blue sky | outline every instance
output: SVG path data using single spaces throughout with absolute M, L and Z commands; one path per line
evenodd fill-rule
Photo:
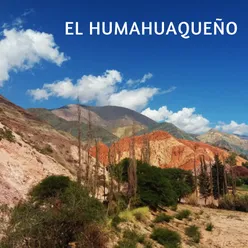
M 81 96 L 82 103 L 99 105 L 112 104 L 130 107 L 141 112 L 158 121 L 168 121 L 173 123 L 188 132 L 203 132 L 212 127 L 216 127 L 224 131 L 242 134 L 248 134 L 248 117 L 247 113 L 248 99 L 247 71 L 248 43 L 247 18 L 248 5 L 247 1 L 170 1 L 124 1 L 120 3 L 116 1 L 37 1 L 12 1 L 1 0 L 0 19 L 1 32 L 8 30 L 9 34 L 3 33 L 0 37 L 0 60 L 4 58 L 4 69 L 8 71 L 8 75 L 0 88 L 0 93 L 15 103 L 25 108 L 34 107 L 54 108 L 76 102 L 72 93 L 62 92 L 47 96 L 47 99 L 34 100 L 29 90 L 43 89 L 45 83 L 50 85 L 49 90 L 58 90 L 58 83 L 65 82 L 73 86 L 79 81 L 86 87 L 93 82 L 93 87 L 99 85 L 100 91 L 91 88 L 89 94 L 83 92 Z M 189 39 L 183 39 L 179 36 L 139 36 L 135 35 L 129 36 L 90 36 L 87 31 L 90 22 L 136 22 L 161 21 L 178 23 L 182 21 L 193 22 L 215 21 L 216 18 L 222 18 L 224 22 L 235 21 L 238 26 L 238 33 L 233 36 L 194 36 Z M 33 38 L 26 44 L 32 46 L 33 39 L 39 34 L 39 38 L 51 42 L 50 38 L 41 36 L 41 32 L 52 35 L 55 43 L 52 50 L 45 55 L 40 51 L 38 55 L 32 50 L 29 56 L 30 49 L 23 44 L 28 34 Z M 66 21 L 77 21 L 81 24 L 80 28 L 84 31 L 84 36 L 65 36 L 65 25 Z M 30 59 L 28 65 L 21 61 L 21 56 Z M 142 81 L 143 75 L 153 75 Z M 126 82 L 131 79 L 134 83 L 130 85 Z M 26 48 L 25 52 L 16 50 Z M 31 33 L 26 32 L 31 29 Z M 11 58 L 11 62 L 6 61 Z

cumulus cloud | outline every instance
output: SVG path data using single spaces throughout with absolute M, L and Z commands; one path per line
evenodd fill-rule
M 135 84 L 145 83 L 145 82 L 153 77 L 154 76 L 150 73 L 146 73 L 148 74 L 144 74 L 144 76 L 142 78 L 134 80 L 133 79 L 129 79 L 127 82 L 127 85 L 131 86 Z
M 154 95 L 158 94 L 159 90 L 158 88 L 148 88 L 143 87 L 145 88 L 141 88 L 133 90 L 123 90 L 117 93 L 111 95 L 109 99 L 108 100 L 108 104 L 111 105 L 126 107 L 137 111 L 141 111 L 148 103 Z
M 248 125 L 244 123 L 242 123 L 238 124 L 238 123 L 232 120 L 229 124 L 223 123 L 218 123 L 220 124 L 216 126 L 216 129 L 218 129 L 224 132 L 233 133 L 239 135 L 247 135 L 248 133 Z
M 84 75 L 74 84 L 72 80 L 68 78 L 63 79 L 65 80 L 55 82 L 51 84 L 45 84 L 42 88 L 30 90 L 29 89 L 28 94 L 32 96 L 34 100 L 47 100 L 50 96 L 66 98 L 75 99 L 79 98 L 80 102 L 83 103 L 95 102 L 98 105 L 113 105 L 125 107 L 135 110 L 140 111 L 145 108 L 152 97 L 159 93 L 159 88 L 145 87 L 129 90 L 125 89 L 121 89 L 120 84 L 123 79 L 121 73 L 116 70 L 108 70 L 102 75 L 97 76 L 91 75 Z
M 65 61 L 70 59 L 64 55 L 64 53 L 59 51 L 59 47 L 55 43 L 53 35 L 47 33 L 35 31 L 30 29 L 26 30 L 20 30 L 13 28 L 9 30 L 5 28 L 2 33 L 3 38 L 0 41 L 0 88 L 9 78 L 9 73 L 12 71 L 16 72 L 20 71 L 24 71 L 30 69 L 40 62 L 41 60 L 45 60 L 54 63 L 59 66 Z
M 206 132 L 210 129 L 209 125 L 209 121 L 201 115 L 195 113 L 195 108 L 183 108 L 177 112 L 175 112 L 168 110 L 167 106 L 163 106 L 157 110 L 153 110 L 149 108 L 145 109 L 142 113 L 144 115 L 156 121 L 160 122 L 164 121 L 169 122 L 175 125 L 179 128 L 189 133 L 194 133 L 196 134 Z

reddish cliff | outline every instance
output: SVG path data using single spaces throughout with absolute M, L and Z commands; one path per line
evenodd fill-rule
M 134 137 L 135 147 L 135 155 L 137 159 L 141 159 L 142 150 L 144 147 L 144 141 L 146 137 L 149 141 L 150 147 L 150 162 L 155 166 L 164 167 L 162 168 L 170 167 L 174 167 L 186 169 L 193 169 L 194 165 L 194 158 L 198 167 L 200 163 L 200 157 L 204 156 L 206 162 L 213 162 L 215 154 L 218 154 L 221 160 L 224 160 L 230 154 L 226 151 L 221 149 L 201 142 L 197 142 L 185 140 L 177 139 L 166 132 L 160 131 L 157 131 L 150 133 L 145 137 L 144 135 Z M 129 136 L 120 140 L 109 148 L 105 145 L 101 144 L 99 151 L 99 158 L 102 163 L 108 164 L 108 157 L 109 149 L 111 150 L 111 154 L 115 153 L 117 161 L 129 156 L 129 150 L 131 139 Z M 242 165 L 241 164 L 246 161 L 240 157 L 237 158 L 238 165 Z M 95 148 L 92 148 L 91 152 L 94 157 L 95 155 Z

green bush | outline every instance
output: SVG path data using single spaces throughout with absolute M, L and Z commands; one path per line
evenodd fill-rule
M 105 221 L 105 209 L 101 202 L 90 196 L 85 188 L 69 180 L 68 178 L 60 176 L 53 176 L 45 179 L 31 191 L 29 198 L 26 202 L 21 203 L 14 208 L 10 221 L 10 225 L 6 232 L 5 237 L 0 245 L 6 248 L 19 247 L 38 247 L 43 248 L 52 247 L 54 248 L 67 247 L 69 242 L 77 242 L 82 247 L 104 247 L 107 241 L 107 237 L 101 228 Z
M 154 220 L 155 223 L 168 222 L 166 223 L 170 222 L 171 219 L 173 219 L 173 217 L 165 214 L 163 213 L 162 213 L 157 216 L 156 217 Z
M 211 222 L 209 223 L 207 223 L 206 228 L 205 230 L 211 232 L 213 230 L 214 226 Z
M 193 242 L 198 243 L 200 242 L 201 235 L 199 229 L 200 228 L 194 225 L 192 225 L 190 226 L 185 228 L 185 234 L 189 237 L 190 237 Z
M 139 234 L 133 230 L 125 230 L 123 234 L 123 239 L 119 241 L 117 246 L 115 247 L 118 248 L 136 248 L 137 243 L 145 243 L 145 236 L 140 234 Z
M 163 245 L 168 248 L 176 248 L 180 247 L 181 243 L 181 238 L 179 234 L 177 232 L 169 230 L 170 229 L 164 228 L 155 228 L 152 233 L 151 236 L 152 239 L 155 240 L 159 243 Z
M 30 194 L 34 200 L 38 200 L 41 201 L 49 199 L 47 198 L 52 198 L 57 197 L 64 193 L 68 188 L 71 183 L 69 177 L 63 176 L 50 176 L 42 180 L 42 182 L 37 185 L 31 190 Z
M 191 211 L 186 209 L 184 210 L 182 210 L 178 212 L 175 216 L 175 218 L 176 218 L 180 220 L 185 219 L 183 218 L 187 218 L 191 215 Z

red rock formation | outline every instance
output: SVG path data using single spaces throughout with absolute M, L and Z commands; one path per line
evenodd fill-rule
M 148 137 L 150 141 L 150 154 L 151 152 L 150 161 L 152 165 L 164 168 L 172 167 L 181 168 L 189 170 L 192 170 L 194 166 L 194 158 L 198 167 L 200 164 L 200 157 L 203 155 L 207 163 L 213 162 L 215 154 L 218 154 L 221 160 L 225 160 L 229 154 L 227 151 L 221 149 L 201 142 L 197 142 L 179 139 L 177 139 L 171 135 L 166 132 L 162 131 L 154 131 L 156 132 L 148 133 Z M 112 154 L 115 150 L 117 161 L 129 156 L 129 146 L 131 141 L 130 137 L 125 137 L 117 142 L 114 149 L 114 144 L 110 148 Z M 135 137 L 135 151 L 137 159 L 141 159 L 144 137 L 143 135 Z M 100 150 L 100 161 L 107 166 L 108 162 L 108 154 L 109 148 L 102 144 Z M 241 165 L 245 160 L 239 156 L 237 159 L 237 165 Z M 92 150 L 92 154 L 94 157 L 94 147 Z

